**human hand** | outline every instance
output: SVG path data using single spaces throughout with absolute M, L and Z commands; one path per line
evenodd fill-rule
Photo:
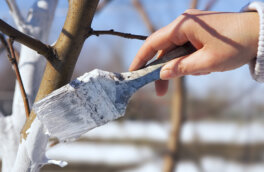
M 235 13 L 213 12 L 196 10 L 188 10 L 168 25 L 162 28 L 149 36 L 138 52 L 130 67 L 130 71 L 138 69 L 144 65 L 158 52 L 160 57 L 170 51 L 176 46 L 182 45 L 187 42 L 190 41 L 197 50 L 197 51 L 189 55 L 172 60 L 163 66 L 160 74 L 161 80 L 155 82 L 157 95 L 162 96 L 167 92 L 168 86 L 168 79 L 185 75 L 196 75 L 209 74 L 210 72 L 225 71 L 234 69 L 247 63 L 256 56 L 259 30 L 259 18 L 256 12 Z

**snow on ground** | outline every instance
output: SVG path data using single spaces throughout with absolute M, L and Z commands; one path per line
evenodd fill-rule
M 264 123 L 262 122 L 254 122 L 243 124 L 231 122 L 217 122 L 207 121 L 203 121 L 201 122 L 188 122 L 183 126 L 181 136 L 181 140 L 184 142 L 189 142 L 193 141 L 194 138 L 199 138 L 200 143 L 201 142 L 210 143 L 234 143 L 238 144 L 253 143 L 264 143 L 264 135 L 262 134 L 264 131 Z
M 168 137 L 169 125 L 165 123 L 147 122 L 110 122 L 110 123 L 94 129 L 86 133 L 83 137 L 90 138 L 101 138 L 106 139 L 110 138 L 125 139 L 144 139 L 156 141 L 166 141 Z
M 191 142 L 195 139 L 199 138 L 199 142 L 212 143 L 235 143 L 239 144 L 250 143 L 264 143 L 264 135 L 262 134 L 264 131 L 264 123 L 260 122 L 255 122 L 244 124 L 237 123 L 231 122 L 222 122 L 202 121 L 200 122 L 188 122 L 184 124 L 181 133 L 181 140 L 184 142 Z M 111 138 L 124 139 L 145 139 L 153 141 L 166 141 L 168 137 L 170 128 L 168 123 L 146 122 L 132 122 L 128 121 L 126 122 L 111 122 L 103 126 L 94 129 L 84 135 L 83 137 L 90 138 L 100 138 L 107 139 Z
M 221 158 L 213 157 L 206 157 L 202 159 L 201 164 L 203 171 L 208 172 L 263 172 L 264 170 L 264 164 L 259 163 L 253 164 L 242 164 L 230 161 L 227 161 Z
M 141 164 L 137 168 L 124 171 L 125 172 L 160 172 L 163 164 L 162 159 L 152 148 L 142 145 L 118 144 L 83 142 L 75 142 L 71 143 L 63 143 L 55 146 L 48 150 L 47 155 L 50 158 L 54 159 L 65 160 L 71 163 L 100 163 L 115 165 L 133 164 L 137 163 Z M 258 121 L 244 124 L 228 122 L 221 122 L 204 121 L 200 122 L 188 122 L 183 126 L 181 134 L 181 140 L 184 142 L 191 142 L 198 137 L 200 142 L 211 143 L 235 143 L 239 144 L 250 143 L 264 143 L 264 124 Z M 152 141 L 166 142 L 170 128 L 168 123 L 146 122 L 135 122 L 127 121 L 125 122 L 113 122 L 95 129 L 85 134 L 82 138 L 99 139 L 144 139 Z M 200 163 L 202 169 L 206 172 L 264 172 L 264 164 L 242 164 L 225 160 L 218 157 L 204 157 Z M 183 161 L 178 164 L 176 171 L 179 172 L 196 172 L 200 171 L 197 165 L 189 161 Z
M 138 167 L 134 169 L 125 170 L 124 172 L 161 172 L 163 166 L 162 157 L 158 156 L 150 147 L 144 146 L 139 146 L 124 144 L 94 143 L 75 142 L 73 143 L 64 143 L 51 148 L 47 153 L 48 157 L 56 159 L 60 159 L 68 161 L 70 163 L 79 162 L 86 163 L 102 163 L 114 165 L 140 163 Z M 199 138 L 199 142 L 222 143 L 235 143 L 239 144 L 248 143 L 259 143 L 264 142 L 264 135 L 262 134 L 264 130 L 264 125 L 260 122 L 255 122 L 243 124 L 228 122 L 218 122 L 204 121 L 195 123 L 189 122 L 183 125 L 181 136 L 182 142 L 191 142 L 195 138 Z M 105 139 L 146 139 L 154 141 L 159 141 L 166 142 L 169 131 L 169 124 L 152 122 L 113 122 L 93 130 L 85 134 L 82 138 Z M 264 172 L 264 164 L 241 164 L 237 162 L 228 161 L 218 157 L 205 157 L 200 160 L 199 166 L 193 162 L 187 161 L 183 161 L 179 163 L 175 171 L 176 172 L 196 172 L 201 171 L 199 168 L 206 172 Z
M 139 166 L 133 169 L 125 170 L 122 172 L 158 172 L 162 171 L 163 166 L 163 162 L 161 157 L 156 157 L 154 151 L 146 147 L 138 146 L 132 146 L 99 144 L 83 143 L 68 143 L 56 146 L 47 152 L 48 157 L 56 159 L 65 160 L 70 163 L 101 163 L 115 165 L 127 165 L 137 163 L 139 163 Z M 201 171 L 210 172 L 264 172 L 264 164 L 243 164 L 235 162 L 225 160 L 221 158 L 213 157 L 204 157 L 201 161 L 199 166 L 193 162 L 187 161 L 181 161 L 175 170 L 175 172 L 197 172 Z
M 70 162 L 83 163 L 87 162 L 94 163 L 102 163 L 116 165 L 120 164 L 124 164 L 139 163 L 143 161 L 154 157 L 154 153 L 149 147 L 143 146 L 137 147 L 133 145 L 126 145 L 114 144 L 116 145 L 108 144 L 83 143 L 79 143 L 63 143 L 54 147 L 47 152 L 47 156 L 53 159 L 64 160 Z

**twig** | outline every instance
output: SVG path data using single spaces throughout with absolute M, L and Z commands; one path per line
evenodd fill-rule
M 206 5 L 204 9 L 206 11 L 210 10 L 212 7 L 217 1 L 218 0 L 209 0 Z
M 91 29 L 88 34 L 87 36 L 93 35 L 97 36 L 104 35 L 113 35 L 122 37 L 130 39 L 135 39 L 144 40 L 148 37 L 146 36 L 133 34 L 120 32 L 114 31 L 113 29 L 107 30 L 95 30 Z
M 98 6 L 97 5 L 96 13 L 97 13 L 101 12 L 104 7 L 112 1 L 113 0 L 105 0 L 101 2 L 100 2 Z
M 145 10 L 139 0 L 133 0 L 132 2 L 134 6 L 137 10 L 138 12 L 142 17 L 142 18 L 146 25 L 150 33 L 152 33 L 156 30 L 151 21 Z
M 6 0 L 6 2 L 13 17 L 14 21 L 16 25 L 20 31 L 24 31 L 25 29 L 25 27 L 23 27 L 27 24 L 25 24 L 25 20 L 21 14 L 20 9 L 19 9 L 15 0 Z
M 13 46 L 13 41 L 10 37 L 8 40 L 8 43 L 2 34 L 0 34 L 0 39 L 2 43 L 2 44 L 7 50 L 8 58 L 10 62 L 12 65 L 12 67 L 15 72 L 16 77 L 19 84 L 20 89 L 21 93 L 21 94 L 23 98 L 25 109 L 26 116 L 28 119 L 30 112 L 29 105 L 27 96 L 25 92 L 25 91 L 21 77 L 17 63 Z
M 2 44 L 0 46 L 0 56 L 2 52 L 3 54 L 4 50 L 9 50 L 7 43 L 6 46 L 3 44 L 2 40 L 4 37 L 0 32 L 0 35 L 1 39 L 0 37 L 1 41 L 0 41 Z M 19 62 L 19 58 L 20 54 L 18 50 L 15 48 L 14 49 L 16 60 L 18 62 Z
M 190 9 L 196 9 L 197 8 L 198 0 L 192 0 L 190 5 Z
M 48 61 L 53 62 L 55 59 L 56 61 L 56 54 L 51 46 L 45 44 L 40 41 L 29 36 L 19 31 L 0 19 L 0 31 L 15 40 L 23 44 L 36 51 L 40 54 L 47 58 Z
M 19 63 L 20 56 L 20 52 L 14 47 L 14 51 L 17 63 Z
M 8 40 L 8 45 L 10 50 L 11 56 L 10 58 L 10 55 L 8 56 L 9 60 L 11 63 L 15 72 L 17 80 L 18 80 L 19 85 L 20 89 L 24 104 L 26 116 L 28 118 L 30 114 L 30 111 L 28 99 L 25 91 L 23 83 L 21 77 L 17 63 L 17 62 L 13 46 L 13 40 L 14 39 L 10 38 Z

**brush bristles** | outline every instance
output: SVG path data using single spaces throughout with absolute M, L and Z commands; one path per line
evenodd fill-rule
M 107 77 L 102 77 L 101 73 L 104 71 L 95 70 L 93 72 L 87 73 L 63 87 L 53 92 L 49 95 L 35 104 L 33 108 L 37 116 L 47 129 L 51 136 L 57 137 L 60 141 L 75 139 L 79 137 L 86 132 L 96 127 L 118 118 L 124 115 L 124 112 L 119 112 L 113 103 L 113 98 L 109 98 L 108 90 L 104 90 L 108 85 L 111 89 L 113 86 Z M 111 95 L 115 95 L 115 93 L 111 93 Z

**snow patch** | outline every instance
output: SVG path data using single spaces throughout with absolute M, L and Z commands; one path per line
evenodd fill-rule
M 119 144 L 113 145 L 109 144 L 75 143 L 65 143 L 56 146 L 47 151 L 47 155 L 53 159 L 61 159 L 70 162 L 81 163 L 89 162 L 94 163 L 98 163 L 100 162 L 108 164 L 120 164 L 139 163 L 144 160 L 149 159 L 155 155 L 153 151 L 149 148 L 145 146 L 140 146 L 136 147 L 132 145 L 123 145 Z

